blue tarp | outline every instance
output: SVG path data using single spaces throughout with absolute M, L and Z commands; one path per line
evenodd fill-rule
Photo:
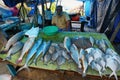
M 113 29 L 112 30 L 114 31 L 116 27 L 117 27 L 120 22 L 120 10 L 119 12 L 115 19 Z M 120 30 L 119 30 L 114 40 L 114 42 L 120 42 Z

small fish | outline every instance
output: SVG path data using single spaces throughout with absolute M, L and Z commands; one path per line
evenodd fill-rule
M 93 69 L 99 72 L 99 74 L 102 78 L 102 74 L 101 69 L 102 71 L 102 66 L 101 66 L 96 62 L 93 60 L 91 63 L 91 65 L 92 69 Z
M 96 43 L 99 48 L 104 52 L 105 52 L 108 47 L 104 39 L 100 39 L 102 40 L 96 40 Z
M 90 54 L 93 55 L 95 61 L 97 58 L 102 58 L 104 54 L 99 48 L 95 48 L 95 50 L 94 54 Z
M 91 35 L 90 38 L 89 38 L 92 45 L 93 46 L 94 46 L 95 40 Z
M 43 59 L 45 55 L 46 54 L 50 47 L 52 42 L 50 41 L 46 42 L 46 43 L 43 48 L 43 54 L 42 52 L 43 55 Z
M 119 69 L 120 71 L 120 64 L 114 59 L 109 56 L 107 56 L 106 61 L 106 67 L 110 68 L 112 71 L 112 72 L 109 77 L 109 78 L 113 75 L 114 75 L 116 80 L 118 80 L 118 78 L 116 73 Z
M 23 37 L 23 36 L 25 32 L 24 31 L 20 31 L 22 32 L 19 32 L 14 35 L 8 40 L 4 50 L 1 52 L 5 52 L 8 51 L 10 47 Z
M 58 57 L 60 52 L 58 51 L 52 54 L 52 61 L 55 61 Z
M 37 65 L 37 61 L 38 57 L 42 54 L 44 47 L 46 44 L 46 42 L 44 40 L 37 50 L 36 55 L 35 53 L 35 57 L 33 61 L 34 64 Z
M 75 44 L 72 44 L 70 48 L 70 53 L 71 57 L 78 66 L 79 69 L 82 69 L 81 62 L 79 59 L 79 55 L 77 47 L 76 48 Z
M 68 53 L 69 51 L 70 53 L 70 47 L 72 43 L 71 44 L 71 39 L 69 37 L 65 37 L 64 40 L 64 46 Z
M 81 49 L 80 52 L 79 59 L 81 59 L 82 66 L 83 72 L 82 73 L 82 77 L 85 77 L 86 76 L 86 72 L 88 68 L 88 62 L 86 56 L 87 54 L 84 49 Z
M 65 59 L 69 60 L 70 59 L 70 55 L 65 51 L 63 49 L 62 54 L 62 55 Z
M 86 56 L 88 63 L 89 66 L 94 59 L 94 57 L 92 55 L 88 54 Z
M 59 66 L 65 63 L 66 60 L 65 59 L 61 54 L 57 59 L 57 62 L 58 66 Z
M 52 54 L 56 51 L 55 46 L 53 46 L 52 43 L 48 51 L 51 55 Z
M 19 41 L 15 43 L 10 49 L 7 54 L 6 58 L 3 60 L 10 60 L 12 55 L 19 51 L 21 48 L 22 50 L 22 48 L 24 44 L 21 42 Z
M 47 53 L 44 57 L 44 63 L 46 63 L 50 61 L 52 57 L 51 55 L 53 54 Z
M 17 63 L 18 63 L 22 62 L 23 56 L 24 58 L 25 53 L 29 52 L 29 51 L 33 45 L 35 40 L 36 39 L 32 37 L 30 38 L 26 41 L 24 45 L 20 56 L 17 61 Z
M 25 68 L 29 70 L 28 65 L 28 63 L 33 56 L 37 51 L 38 47 L 41 45 L 42 41 L 41 37 L 40 39 L 37 40 L 32 47 L 27 56 L 26 59 L 25 63 L 23 67 L 19 68 L 17 72 L 18 72 Z
M 101 67 L 102 65 L 102 72 L 106 71 L 106 67 L 105 69 L 106 66 L 106 63 L 104 59 L 105 58 L 97 58 L 96 61 Z

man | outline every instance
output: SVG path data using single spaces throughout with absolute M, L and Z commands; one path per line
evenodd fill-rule
M 58 26 L 59 29 L 63 31 L 68 31 L 70 26 L 70 19 L 69 15 L 65 12 L 63 12 L 62 7 L 63 6 L 57 6 L 56 9 L 56 13 L 53 15 L 52 20 L 52 25 Z

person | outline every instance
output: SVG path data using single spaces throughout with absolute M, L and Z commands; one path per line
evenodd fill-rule
M 53 25 L 57 26 L 60 30 L 61 31 L 69 31 L 70 27 L 69 29 L 70 25 L 70 18 L 68 14 L 62 10 L 62 6 L 60 5 L 59 4 L 56 8 L 56 13 L 53 15 L 52 20 L 52 25 Z

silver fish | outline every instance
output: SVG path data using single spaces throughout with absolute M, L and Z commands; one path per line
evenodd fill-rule
M 62 55 L 65 59 L 69 60 L 70 59 L 70 55 L 64 50 L 62 51 Z
M 56 49 L 55 50 L 55 46 L 51 45 L 48 51 L 50 54 L 51 54 L 55 53 Z
M 101 67 L 102 65 L 102 72 L 106 71 L 106 67 L 105 69 L 106 65 L 106 60 L 105 62 L 104 58 L 97 58 L 96 61 Z
M 109 57 L 106 58 L 106 67 L 109 67 L 112 71 L 112 72 L 109 77 L 109 78 L 113 75 L 114 75 L 116 80 L 118 80 L 118 78 L 116 73 L 119 69 L 120 71 L 120 64 L 114 59 L 109 56 Z
M 51 60 L 52 56 L 51 57 L 52 54 L 47 53 L 44 57 L 44 64 L 45 64 Z
M 18 63 L 22 62 L 23 56 L 24 58 L 25 53 L 29 52 L 29 51 L 33 45 L 34 43 L 35 38 L 34 37 L 30 37 L 25 43 L 22 50 L 21 54 L 17 61 L 17 63 Z
M 86 56 L 87 58 L 88 64 L 89 66 L 94 59 L 93 56 L 89 54 L 87 54 Z
M 102 58 L 104 54 L 100 49 L 96 48 L 95 49 L 95 50 L 94 54 L 90 54 L 93 55 L 95 61 L 97 58 Z
M 41 37 L 40 39 L 37 40 L 32 47 L 27 56 L 26 59 L 25 63 L 23 67 L 19 68 L 17 72 L 18 72 L 25 68 L 29 70 L 28 65 L 28 63 L 33 56 L 37 51 L 38 47 L 41 45 L 42 41 Z
M 22 50 L 22 48 L 24 44 L 21 42 L 19 41 L 15 43 L 10 49 L 7 54 L 6 58 L 3 60 L 10 60 L 12 55 L 19 51 L 21 48 Z
M 19 32 L 14 35 L 8 40 L 4 50 L 3 52 L 6 51 L 8 51 L 10 47 L 23 37 L 23 36 L 25 32 L 24 31 L 20 31 L 22 32 Z
M 44 45 L 43 50 L 43 60 L 45 55 L 46 54 L 50 47 L 52 42 L 50 41 L 49 41 Z
M 37 65 L 37 61 L 38 57 L 42 54 L 44 47 L 46 44 L 46 42 L 44 40 L 37 50 L 36 55 L 35 53 L 35 57 L 33 61 L 34 64 Z
M 59 66 L 65 63 L 66 60 L 65 59 L 62 55 L 57 58 L 57 62 L 58 66 Z
M 71 44 L 71 39 L 69 37 L 65 37 L 64 40 L 64 46 L 68 53 L 69 51 L 70 53 L 70 47 L 72 43 Z
M 108 47 L 104 39 L 100 39 L 102 40 L 97 40 L 96 43 L 99 48 L 103 51 L 105 52 Z
M 58 57 L 60 52 L 58 51 L 52 54 L 52 61 L 55 61 Z
M 80 52 L 79 59 L 81 60 L 83 72 L 82 75 L 82 77 L 85 77 L 86 76 L 86 72 L 88 68 L 88 62 L 86 57 L 87 53 L 86 54 L 85 50 L 81 49 Z
M 101 66 L 96 62 L 93 60 L 91 63 L 91 65 L 92 69 L 93 69 L 99 72 L 99 74 L 102 78 L 102 74 L 101 69 L 102 71 L 102 66 Z
M 77 47 L 76 48 L 75 44 L 72 44 L 70 48 L 70 53 L 71 57 L 78 66 L 79 70 L 80 69 L 82 68 L 81 63 L 81 61 L 79 59 L 79 55 Z
M 95 40 L 91 35 L 90 38 L 89 38 L 92 45 L 93 46 L 94 46 Z

